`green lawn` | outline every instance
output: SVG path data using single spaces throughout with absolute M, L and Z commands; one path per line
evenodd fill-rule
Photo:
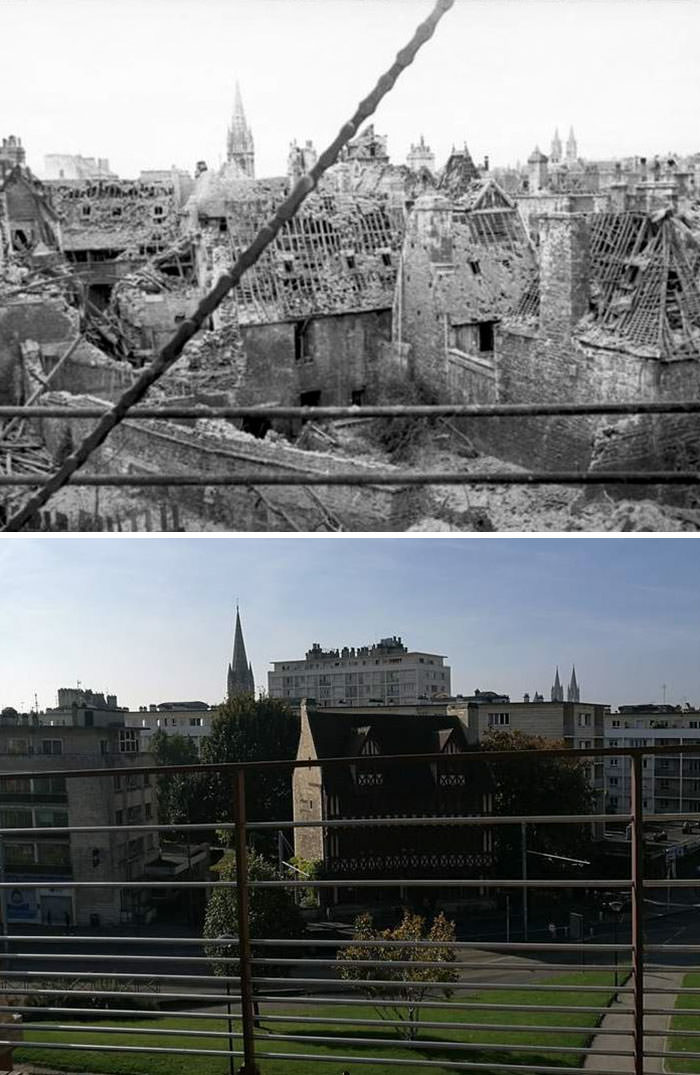
M 699 1014 L 674 1014 L 671 1019 L 671 1029 L 700 1031 L 700 994 L 676 997 L 675 1008 L 696 1009 Z M 680 1037 L 667 1039 L 667 1048 L 677 1051 L 700 1052 L 700 1037 Z M 700 1060 L 693 1060 L 667 1059 L 665 1069 L 671 1072 L 700 1073 Z M 688 973 L 683 980 L 683 987 L 700 987 L 700 973 Z
M 332 1024 L 333 1017 L 377 1019 L 373 1006 L 276 1006 L 275 1015 L 314 1016 L 314 1024 L 266 1022 L 265 1016 L 273 1010 L 262 1010 L 262 1026 L 271 1033 L 297 1036 L 319 1034 L 340 1038 L 393 1039 L 390 1045 L 352 1045 L 342 1042 L 328 1046 L 300 1041 L 276 1041 L 261 1030 L 256 1045 L 258 1052 L 314 1053 L 319 1056 L 374 1056 L 405 1059 L 413 1055 L 422 1059 L 480 1062 L 499 1062 L 578 1066 L 578 1053 L 527 1052 L 517 1047 L 524 1045 L 584 1046 L 599 1019 L 594 1013 L 558 1013 L 546 1010 L 549 1004 L 606 1005 L 612 996 L 612 975 L 602 972 L 583 972 L 546 978 L 546 984 L 572 985 L 572 992 L 506 989 L 458 997 L 493 1004 L 541 1004 L 541 1012 L 515 1012 L 492 1010 L 423 1009 L 424 1020 L 467 1023 L 488 1022 L 507 1028 L 511 1024 L 581 1027 L 581 1033 L 549 1033 L 507 1030 L 481 1031 L 464 1029 L 442 1030 L 423 1028 L 420 1037 L 422 1041 L 484 1044 L 482 1049 L 454 1050 L 425 1045 L 409 1049 L 397 1044 L 395 1028 L 379 1026 L 366 1027 Z M 224 1056 L 180 1056 L 152 1053 L 134 1054 L 19 1048 L 14 1051 L 15 1064 L 32 1063 L 66 1071 L 104 1073 L 108 1075 L 228 1075 L 228 1059 Z M 227 1032 L 225 1019 L 200 1020 L 160 1017 L 122 1021 L 104 1019 L 102 1026 L 128 1027 L 129 1033 L 90 1030 L 83 1033 L 27 1030 L 24 1039 L 31 1041 L 130 1046 L 177 1047 L 220 1051 L 227 1048 L 227 1037 L 173 1036 L 172 1030 Z M 286 1060 L 259 1058 L 262 1075 L 287 1075 L 303 1069 Z M 313 1071 L 319 1075 L 339 1075 L 342 1065 L 337 1061 L 314 1062 Z M 360 1070 L 367 1075 L 386 1074 L 392 1067 L 363 1064 Z M 575 988 L 583 984 L 601 986 L 596 993 L 581 993 Z M 161 1033 L 151 1036 L 138 1033 L 144 1029 L 158 1029 Z M 62 1015 L 60 1022 L 79 1022 Z M 233 1048 L 242 1047 L 237 1035 Z M 242 1060 L 235 1058 L 236 1070 Z

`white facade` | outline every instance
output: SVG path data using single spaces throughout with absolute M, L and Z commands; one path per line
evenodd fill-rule
M 184 709 L 161 710 L 156 706 L 140 709 L 140 711 L 124 712 L 124 722 L 127 727 L 141 730 L 142 751 L 150 750 L 150 741 L 154 733 L 159 730 L 169 735 L 180 735 L 194 740 L 199 754 L 202 739 L 211 734 L 212 723 L 218 712 L 218 706 L 207 709 Z
M 273 661 L 273 670 L 268 673 L 268 694 L 273 698 L 293 700 L 304 698 L 314 699 L 318 706 L 385 704 L 413 704 L 451 693 L 451 672 L 442 655 L 407 650 L 400 637 L 394 636 L 371 646 L 345 647 L 340 650 L 323 650 L 317 643 L 307 652 L 304 660 Z
M 677 712 L 615 713 L 606 718 L 605 747 L 700 746 L 700 713 L 695 711 Z M 651 813 L 700 812 L 700 756 L 686 756 L 681 764 L 680 755 L 671 755 L 644 758 L 642 787 L 643 809 Z M 631 802 L 630 759 L 622 757 L 615 758 L 607 757 L 605 762 L 606 808 L 609 812 L 629 813 Z

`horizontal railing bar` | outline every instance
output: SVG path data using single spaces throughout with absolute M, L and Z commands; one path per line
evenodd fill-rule
M 31 1013 L 45 1012 L 49 1014 L 86 1015 L 93 1017 L 111 1018 L 124 1016 L 132 1018 L 136 1015 L 142 1014 L 144 1018 L 171 1018 L 180 1017 L 204 1020 L 219 1020 L 229 1017 L 226 1013 L 194 1010 L 174 1010 L 169 1008 L 158 1011 L 152 1010 L 140 1013 L 135 1008 L 112 1008 L 99 1010 L 92 1007 L 73 1007 L 26 1005 L 6 1005 L 2 1004 L 2 1012 Z M 242 1018 L 241 1014 L 232 1012 L 230 1018 L 238 1020 Z M 29 1027 L 29 1023 L 22 1021 L 21 1028 Z M 224 994 L 221 1001 L 229 1000 L 228 996 Z M 143 996 L 137 992 L 134 996 Z
M 218 964 L 230 963 L 236 957 L 211 955 L 190 956 L 149 954 L 137 955 L 126 953 L 100 953 L 96 954 L 74 953 L 65 954 L 37 952 L 20 952 L 13 950 L 7 952 L 7 957 L 17 960 L 45 960 L 49 962 L 94 962 L 107 963 L 118 962 L 197 964 L 205 963 Z M 342 966 L 393 967 L 404 965 L 398 960 L 375 959 L 361 960 L 337 958 L 319 958 L 268 956 L 251 958 L 252 965 L 315 966 Z M 540 964 L 498 962 L 499 970 L 520 970 L 537 973 L 542 971 Z M 477 962 L 454 960 L 448 965 L 456 969 L 487 969 L 493 966 L 493 961 Z M 444 961 L 418 961 L 411 959 L 410 968 L 444 968 Z M 573 961 L 568 963 L 547 964 L 547 970 L 580 970 L 580 962 Z M 337 941 L 339 948 L 367 947 L 363 940 Z M 586 963 L 586 971 L 608 971 L 612 963 L 591 964 Z M 201 943 L 208 948 L 216 946 L 217 942 L 204 939 Z M 629 951 L 630 945 L 617 945 L 616 951 Z M 231 943 L 226 937 L 217 943 L 224 946 Z M 313 941 L 306 944 L 312 946 Z
M 411 1040 L 392 1038 L 387 1039 L 330 1037 L 310 1035 L 266 1034 L 264 1040 L 283 1041 L 296 1041 L 311 1044 L 363 1045 L 386 1046 L 411 1049 L 420 1048 L 437 1048 L 453 1051 L 461 1050 L 470 1051 L 482 1050 L 487 1051 L 501 1050 L 505 1047 L 499 1042 L 453 1042 L 445 1040 Z M 613 1056 L 630 1058 L 634 1055 L 632 1051 L 608 1049 L 604 1051 L 587 1046 L 575 1046 L 513 1043 L 512 1048 L 522 1052 L 563 1053 L 578 1053 L 594 1056 Z M 580 1028 L 578 1032 L 585 1035 L 587 1028 Z M 489 1062 L 484 1060 L 484 1066 L 489 1067 Z
M 313 420 L 351 418 L 410 417 L 426 418 L 447 417 L 498 417 L 575 415 L 700 414 L 700 402 L 694 400 L 644 401 L 632 402 L 548 403 L 492 404 L 467 404 L 332 406 L 232 406 L 183 405 L 139 406 L 130 409 L 125 419 L 220 418 L 296 418 Z M 99 418 L 109 411 L 110 407 L 43 405 L 4 405 L 0 407 L 0 418 L 14 417 L 37 418 Z
M 700 944 L 688 944 L 686 945 L 669 943 L 668 945 L 662 944 L 645 944 L 645 951 L 664 952 L 695 953 L 700 953 Z M 695 905 L 691 905 L 688 909 L 693 909 Z
M 184 1030 L 169 1028 L 142 1028 L 130 1026 L 124 1027 L 99 1024 L 57 1024 L 41 1021 L 32 1023 L 23 1021 L 20 1025 L 22 1031 L 27 1030 L 72 1032 L 79 1033 L 108 1033 L 167 1037 L 174 1036 L 213 1038 L 229 1038 L 233 1036 L 233 1032 L 214 1030 Z M 243 1019 L 241 1015 L 232 1013 L 230 1019 L 239 1021 Z M 227 1015 L 218 1015 L 215 1017 L 221 1021 L 229 1018 Z M 110 1012 L 105 1010 L 104 1017 L 109 1018 Z M 166 1012 L 163 1017 L 170 1018 L 170 1013 Z
M 284 824 L 277 822 L 248 822 L 245 829 L 259 830 L 264 829 L 295 828 L 303 829 L 307 828 L 376 827 L 423 825 L 519 825 L 525 820 L 531 823 L 547 824 L 553 820 L 558 824 L 568 824 L 572 823 L 587 824 L 593 821 L 625 821 L 625 815 L 592 814 L 572 815 L 536 815 L 525 817 L 488 815 L 484 816 L 467 816 L 435 818 L 427 816 L 421 817 L 401 817 L 325 819 L 318 821 L 288 822 Z
M 120 990 L 104 990 L 92 989 L 40 987 L 31 986 L 35 993 L 41 996 L 115 997 L 122 999 L 133 996 L 142 999 L 153 999 L 160 1000 L 167 999 L 182 1000 L 191 996 L 191 993 L 141 990 L 136 991 Z M 209 1001 L 216 1003 L 225 1004 L 229 1001 L 234 1002 L 240 1002 L 240 996 L 226 993 L 197 993 L 196 998 L 198 1002 Z M 23 974 L 19 973 L 15 975 L 11 974 L 0 977 L 0 996 L 14 996 L 24 991 L 15 981 L 11 988 L 3 986 L 3 982 L 12 982 L 15 977 L 20 982 Z M 72 975 L 72 982 L 78 976 Z M 109 979 L 114 975 L 104 975 Z
M 341 486 L 360 487 L 374 486 L 483 485 L 565 485 L 583 486 L 618 485 L 642 486 L 653 485 L 688 486 L 700 483 L 700 471 L 690 470 L 666 471 L 571 471 L 549 472 L 534 471 L 452 472 L 429 472 L 399 471 L 392 473 L 381 469 L 375 474 L 351 472 L 328 474 L 282 474 L 260 470 L 234 474 L 167 473 L 163 474 L 94 474 L 74 473 L 64 484 L 79 487 L 184 487 L 191 486 L 212 487 L 279 486 L 290 487 Z M 36 486 L 42 483 L 42 475 L 1 474 L 0 487 Z
M 208 763 L 203 762 L 166 766 L 152 765 L 100 768 L 12 770 L 12 778 L 40 776 L 73 779 L 151 774 L 165 776 L 200 772 L 219 773 L 251 772 L 255 775 L 268 771 L 318 768 L 321 763 L 324 768 L 353 765 L 377 765 L 378 757 L 371 755 L 306 760 L 292 759 L 267 761 Z M 700 742 L 696 745 L 671 746 L 570 748 L 559 747 L 530 750 L 488 751 L 471 750 L 449 756 L 449 764 L 500 764 L 514 762 L 525 764 L 550 758 L 567 758 L 574 761 L 590 758 L 621 757 L 677 756 L 681 754 L 700 755 Z M 422 762 L 446 762 L 446 755 L 438 753 L 421 754 L 399 754 L 378 756 L 382 766 Z M 605 820 L 624 822 L 631 820 L 631 814 L 606 815 L 581 815 L 586 821 Z M 643 820 L 656 821 L 667 815 L 645 814 Z M 546 821 L 556 822 L 563 815 L 543 815 Z M 266 822 L 248 822 L 255 827 L 270 824 Z M 213 828 L 226 827 L 214 821 Z M 524 815 L 519 821 L 530 821 L 529 817 Z M 287 827 L 288 823 L 279 822 L 279 827 Z M 699 817 L 699 811 L 687 816 Z
M 234 936 L 204 938 L 133 936 L 98 936 L 63 934 L 49 934 L 31 935 L 9 934 L 3 939 L 9 942 L 67 944 L 77 942 L 91 944 L 120 944 L 128 943 L 140 945 L 179 943 L 183 945 L 208 946 L 223 944 L 232 946 L 238 944 L 238 938 Z M 630 950 L 631 944 L 608 944 L 589 942 L 544 942 L 460 941 L 450 941 L 450 948 L 483 949 L 502 951 L 537 951 L 608 952 Z M 348 938 L 330 939 L 310 937 L 298 938 L 253 938 L 252 943 L 257 946 L 316 947 L 344 947 L 352 943 L 360 943 Z M 445 942 L 425 940 L 398 940 L 377 938 L 361 941 L 363 946 L 427 948 L 445 948 Z M 683 951 L 685 946 L 669 946 L 669 950 L 675 947 Z M 665 946 L 656 946 L 661 950 L 665 950 Z M 700 946 L 694 946 L 700 952 Z
M 48 1042 L 23 1041 L 19 1042 L 15 1039 L 0 1039 L 0 1046 L 10 1046 L 16 1049 L 21 1048 L 100 1052 L 137 1053 L 153 1053 L 171 1055 L 195 1055 L 219 1057 L 244 1055 L 241 1050 L 215 1050 L 193 1049 L 181 1047 L 177 1048 L 150 1046 L 132 1046 L 120 1045 L 60 1043 Z
M 594 888 L 611 889 L 630 888 L 631 881 L 607 880 L 572 880 L 558 879 L 532 880 L 436 878 L 409 878 L 361 879 L 343 877 L 332 879 L 323 879 L 264 881 L 249 881 L 249 888 L 356 888 L 404 886 L 413 887 L 482 888 Z M 77 881 L 68 878 L 60 880 L 61 887 L 75 889 L 159 889 L 195 889 L 236 888 L 236 881 L 177 880 L 155 881 L 144 878 L 139 881 Z M 23 889 L 46 888 L 47 880 L 34 881 L 22 879 L 21 881 L 0 881 L 0 890 L 16 889 L 20 884 Z M 667 882 L 660 882 L 658 887 L 664 887 Z
M 557 942 L 546 942 L 480 941 L 449 941 L 449 947 L 481 950 L 486 949 L 495 951 L 556 952 L 569 951 L 578 953 L 585 952 L 600 952 L 631 951 L 631 943 Z M 352 944 L 359 944 L 365 946 L 428 948 L 445 948 L 445 941 L 418 940 L 366 939 L 359 941 L 353 939 L 331 940 L 312 938 L 282 938 L 278 940 L 271 938 L 260 939 L 253 938 L 252 943 L 256 946 L 277 945 L 310 947 L 314 948 L 323 946 L 346 947 Z M 226 942 L 229 938 L 221 938 L 220 941 Z M 206 944 L 214 944 L 213 940 Z
M 445 969 L 446 961 L 427 961 L 391 959 L 318 959 L 314 958 L 298 959 L 280 957 L 252 958 L 250 964 L 265 964 L 313 967 L 329 966 L 346 967 L 391 967 L 405 969 L 421 969 L 436 968 Z M 513 970 L 534 973 L 542 973 L 543 966 L 539 964 L 497 962 L 498 971 Z M 481 970 L 494 968 L 494 961 L 480 962 L 469 962 L 454 960 L 447 964 L 451 969 L 470 970 Z M 578 962 L 546 964 L 546 971 L 579 971 L 582 965 Z M 609 971 L 613 968 L 613 963 L 599 964 L 591 964 L 585 963 L 585 971 Z M 365 948 L 364 940 L 355 940 L 342 945 L 343 948 Z M 219 962 L 230 962 L 230 958 L 220 958 Z M 624 950 L 625 946 L 621 946 L 620 950 Z M 453 946 L 448 942 L 449 948 Z
M 341 1055 L 289 1053 L 263 1051 L 256 1049 L 256 1058 L 295 1061 L 319 1061 L 327 1063 L 349 1064 L 377 1064 L 377 1058 Z M 516 1064 L 494 1061 L 488 1061 L 488 1069 L 515 1072 L 531 1072 L 535 1075 L 564 1075 L 587 1075 L 589 1069 L 578 1067 L 569 1067 L 538 1065 Z M 483 1062 L 456 1061 L 442 1060 L 433 1061 L 414 1058 L 409 1059 L 395 1058 L 381 1058 L 381 1065 L 423 1067 L 462 1070 L 476 1070 L 482 1074 L 485 1066 Z M 619 1075 L 619 1069 L 596 1068 L 597 1075 Z
M 368 999 L 348 997 L 340 994 L 336 997 L 318 996 L 279 995 L 263 993 L 259 997 L 261 1002 L 297 1007 L 306 1005 L 340 1007 L 368 1006 Z M 490 1003 L 486 1001 L 451 1001 L 429 1000 L 421 1000 L 420 1008 L 441 1009 L 447 1008 L 468 1011 L 497 1011 L 542 1012 L 542 1004 L 520 1004 Z M 547 1004 L 546 1011 L 567 1014 L 576 1014 L 581 1013 L 598 1014 L 610 1012 L 609 1005 L 585 1005 Z M 371 1008 L 408 1008 L 414 1005 L 410 1001 L 371 999 Z M 632 1010 L 623 1009 L 619 1014 L 624 1017 L 632 1016 Z M 569 991 L 576 991 L 576 986 L 571 986 Z M 508 989 L 507 985 L 502 984 L 501 988 Z M 607 987 L 599 987 L 603 990 Z
M 338 989 L 365 989 L 368 982 L 361 980 L 335 979 L 258 976 L 253 974 L 252 981 L 256 984 L 292 985 L 310 986 L 321 985 Z M 573 992 L 586 992 L 599 993 L 613 986 L 568 985 L 545 983 L 518 983 L 518 991 Z M 504 983 L 459 981 L 449 983 L 450 990 L 472 991 L 477 990 L 504 990 Z M 374 979 L 370 980 L 372 986 L 399 988 L 403 983 L 394 979 Z M 445 982 L 420 982 L 421 988 L 434 989 L 445 989 Z M 619 986 L 614 989 L 619 994 L 634 993 L 631 987 Z M 700 993 L 700 988 L 689 991 Z M 653 992 L 665 992 L 660 989 Z M 665 990 L 670 993 L 676 990 Z
M 230 1040 L 233 1034 L 226 1030 L 183 1030 L 168 1028 L 123 1027 L 100 1024 L 60 1024 L 41 1022 L 21 1023 L 21 1029 L 43 1032 L 100 1033 L 139 1035 L 150 1037 L 195 1037 Z M 416 1048 L 443 1047 L 449 1049 L 479 1049 L 491 1050 L 504 1048 L 501 1043 L 432 1041 L 428 1040 L 410 1041 L 390 1039 L 337 1038 L 320 1035 L 293 1035 L 280 1033 L 265 1035 L 265 1040 L 300 1041 L 321 1044 L 369 1044 Z M 449 1029 L 518 1032 L 571 1033 L 586 1034 L 587 1027 L 540 1026 L 530 1025 L 515 1026 L 500 1024 L 464 1024 L 449 1022 L 431 1022 L 421 1020 L 420 1027 L 430 1029 Z M 599 1050 L 583 1046 L 557 1046 L 520 1044 L 516 1042 L 511 1045 L 520 1051 L 566 1052 L 580 1052 L 592 1055 L 606 1055 Z M 334 1023 L 391 1027 L 405 1027 L 405 1022 L 390 1020 L 357 1020 L 347 1019 L 333 1019 Z M 320 1022 L 311 1017 L 273 1016 L 265 1014 L 265 1022 Z M 607 1050 L 607 1055 L 632 1056 L 632 1052 Z M 243 1016 L 231 1014 L 230 1019 L 240 1021 Z M 629 1031 L 617 1030 L 618 1036 L 627 1036 Z M 229 1016 L 217 1016 L 221 1022 Z
M 420 1018 L 420 1028 L 437 1029 L 480 1030 L 486 1031 L 529 1032 L 534 1031 L 546 1033 L 587 1033 L 590 1028 L 579 1026 L 524 1024 L 446 1022 L 425 1020 Z M 268 1023 L 328 1023 L 344 1025 L 348 1024 L 355 1025 L 405 1028 L 407 1021 L 401 1020 L 340 1017 L 334 1016 L 324 1020 L 323 1017 L 292 1015 L 278 1015 L 262 1013 L 261 1017 Z M 619 1028 L 611 1030 L 606 1029 L 606 1035 L 627 1036 L 631 1032 Z M 540 1008 L 543 1013 L 552 1010 L 548 1008 Z M 450 1007 L 448 1002 L 444 1007 Z
M 383 818 L 372 817 L 366 818 L 331 819 L 308 822 L 283 821 L 263 822 L 247 822 L 246 830 L 266 830 L 320 828 L 367 828 L 427 826 L 479 826 L 520 825 L 524 819 L 533 824 L 586 824 L 603 821 L 620 820 L 620 815 L 540 815 L 521 818 L 508 816 L 411 817 Z M 0 834 L 9 836 L 30 835 L 40 832 L 45 835 L 59 835 L 104 832 L 109 833 L 147 833 L 159 831 L 180 832 L 191 831 L 210 832 L 214 830 L 235 831 L 236 824 L 212 822 L 208 824 L 199 823 L 188 825 L 140 824 L 69 826 L 44 826 L 6 827 L 0 828 Z
M 443 1010 L 447 1007 L 462 1011 L 506 1011 L 539 1013 L 543 1011 L 567 1014 L 600 1014 L 609 1011 L 609 1006 L 547 1005 L 545 1010 L 542 1005 L 510 1004 L 500 1004 L 484 1002 L 435 1001 L 423 1000 L 420 1007 Z M 367 1000 L 344 997 L 282 996 L 275 998 L 265 994 L 260 999 L 261 1003 L 295 1007 L 307 1005 L 337 1007 L 367 1006 Z M 3 1005 L 3 1011 L 76 1015 L 81 1014 L 95 1016 L 100 1010 L 93 1008 L 28 1005 Z M 176 1010 L 168 1008 L 157 1012 L 152 1011 L 143 1013 L 145 1017 L 183 1017 L 202 1020 L 228 1018 L 227 1013 L 193 1010 Z M 411 1002 L 382 1001 L 374 998 L 371 1003 L 372 1008 L 384 1008 L 411 1007 Z M 135 1009 L 108 1008 L 103 1010 L 104 1017 L 121 1016 L 134 1017 Z M 284 1016 L 288 1020 L 332 1021 L 342 1021 L 341 1017 Z M 227 1001 L 237 1001 L 236 997 L 223 993 L 220 997 L 223 1009 Z M 119 996 L 144 996 L 143 993 L 120 993 Z M 273 1017 L 264 1010 L 260 1017 L 269 1020 Z M 232 1011 L 231 1018 L 240 1020 L 241 1016 Z M 622 1015 L 632 1015 L 631 1010 L 618 1013 Z M 655 1014 L 667 1014 L 667 1009 L 662 1009 Z M 698 1009 L 682 1009 L 690 1012 Z M 72 991 L 74 995 L 82 991 Z
M 417 887 L 512 888 L 588 888 L 619 889 L 630 888 L 632 880 L 591 879 L 554 879 L 528 880 L 456 878 L 437 879 L 423 878 L 356 878 L 352 876 L 329 879 L 318 879 L 266 881 L 249 881 L 249 888 L 363 888 L 396 886 Z M 665 887 L 666 881 L 658 882 L 658 887 Z M 16 884 L 4 887 L 17 887 Z
M 172 974 L 107 971 L 100 972 L 60 970 L 32 971 L 27 970 L 11 971 L 6 970 L 0 981 L 12 979 L 59 979 L 66 978 L 88 981 L 95 979 L 102 980 L 106 978 L 116 981 L 176 982 L 180 981 L 192 983 L 199 982 L 239 982 L 241 977 L 233 975 L 215 975 Z

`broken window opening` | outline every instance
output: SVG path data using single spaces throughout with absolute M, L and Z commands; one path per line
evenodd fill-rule
M 321 390 L 309 390 L 311 391 L 302 392 L 299 398 L 300 406 L 304 407 L 308 406 L 309 407 L 319 406 L 321 403 Z
M 312 355 L 308 330 L 309 324 L 307 320 L 294 322 L 294 340 L 295 362 L 307 362 L 312 361 Z
M 351 405 L 357 406 L 361 406 L 364 400 L 365 392 L 365 387 L 359 389 L 355 389 L 351 391 Z
M 494 328 L 495 324 L 492 320 L 478 323 L 479 337 L 479 352 L 494 352 L 495 338 Z
M 241 427 L 242 431 L 251 435 L 258 439 L 264 439 L 267 433 L 271 428 L 271 422 L 265 417 L 251 416 L 243 417 Z

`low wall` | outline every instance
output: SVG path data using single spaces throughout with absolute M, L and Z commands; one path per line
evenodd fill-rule
M 143 493 L 157 501 L 165 496 L 233 530 L 312 531 L 341 527 L 345 530 L 403 530 L 429 512 L 430 491 L 380 486 L 334 486 L 292 487 L 263 485 L 259 487 L 163 487 Z M 93 455 L 88 470 L 112 473 L 150 474 L 188 472 L 212 475 L 249 473 L 330 475 L 350 471 L 364 476 L 386 467 L 316 452 L 306 452 L 280 441 L 259 440 L 237 431 L 232 435 L 218 435 L 216 428 L 195 430 L 166 421 L 132 421 L 126 420 L 112 432 L 103 446 Z M 75 445 L 94 425 L 93 421 L 68 418 L 41 420 L 41 430 L 48 449 L 55 453 L 65 444 L 67 426 Z M 97 402 L 89 397 L 52 393 L 43 398 L 46 404 L 86 405 Z

